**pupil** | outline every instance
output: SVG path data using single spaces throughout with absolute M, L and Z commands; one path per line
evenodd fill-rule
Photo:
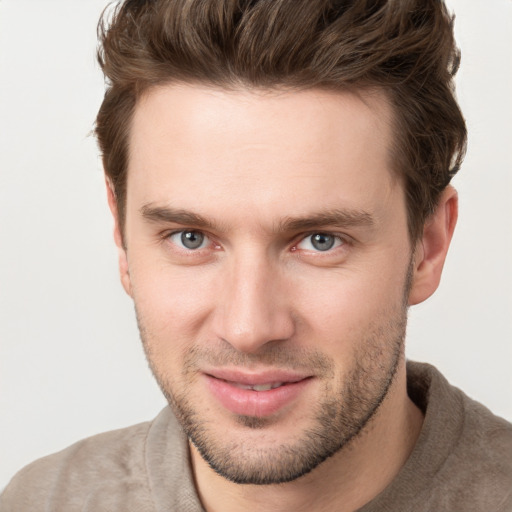
M 192 231 L 187 231 L 182 233 L 181 240 L 184 246 L 189 249 L 196 249 L 201 246 L 204 240 L 204 235 L 198 232 Z
M 317 250 L 324 251 L 328 250 L 332 248 L 334 244 L 334 237 L 330 235 L 326 234 L 320 233 L 313 235 L 311 240 L 312 244 Z

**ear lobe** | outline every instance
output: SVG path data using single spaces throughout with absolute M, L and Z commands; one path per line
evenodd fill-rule
M 413 278 L 409 298 L 409 305 L 414 305 L 422 302 L 432 295 L 438 288 L 445 260 L 455 227 L 458 215 L 458 196 L 456 191 L 452 186 L 448 186 L 443 192 L 435 211 L 426 221 L 422 237 L 417 243 L 414 258 Z
M 128 295 L 132 296 L 132 289 L 126 248 L 123 239 L 122 230 L 119 217 L 116 197 L 114 187 L 110 180 L 107 178 L 105 179 L 107 194 L 108 204 L 114 220 L 114 239 L 118 252 L 118 260 L 121 283 L 124 289 Z

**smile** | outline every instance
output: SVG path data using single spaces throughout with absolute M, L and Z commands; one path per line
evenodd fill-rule
M 221 408 L 236 415 L 256 417 L 267 417 L 290 408 L 297 402 L 314 380 L 311 376 L 304 376 L 281 371 L 248 375 L 238 372 L 216 371 L 203 374 L 209 394 Z

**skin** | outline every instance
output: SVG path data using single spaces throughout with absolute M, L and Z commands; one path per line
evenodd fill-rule
M 123 287 L 134 300 L 145 351 L 157 380 L 198 448 L 191 443 L 191 461 L 200 498 L 207 511 L 248 511 L 353 510 L 367 503 L 391 482 L 411 452 L 421 427 L 422 414 L 407 396 L 403 343 L 408 305 L 423 301 L 436 290 L 457 217 L 457 195 L 451 187 L 444 192 L 435 214 L 427 221 L 422 239 L 413 244 L 409 239 L 403 186 L 391 170 L 389 150 L 392 133 L 392 113 L 384 96 L 318 91 L 226 91 L 195 85 L 167 85 L 152 90 L 138 102 L 131 130 L 126 217 L 123 240 L 112 187 L 107 183 L 109 201 L 116 223 L 115 231 Z M 251 376 L 292 369 L 307 378 L 302 389 L 274 413 L 257 408 L 242 416 L 226 409 L 210 391 L 208 374 L 219 369 L 237 370 Z M 330 435 L 332 457 L 305 470 L 306 474 L 281 484 L 261 485 L 233 483 L 234 474 L 250 475 L 252 465 L 270 479 L 302 465 L 286 453 L 308 450 L 307 431 L 317 438 Z M 199 249 L 184 248 L 181 233 L 188 230 L 205 237 Z M 330 234 L 336 243 L 324 252 L 311 244 L 314 233 Z M 322 432 L 321 418 L 330 407 L 330 425 Z M 309 451 L 314 454 L 321 448 L 309 442 Z M 215 459 L 216 472 L 204 459 Z

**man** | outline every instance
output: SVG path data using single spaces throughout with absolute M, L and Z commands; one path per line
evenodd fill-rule
M 465 144 L 465 124 L 453 97 L 452 78 L 458 63 L 448 16 L 439 1 L 397 2 L 258 1 L 126 1 L 102 33 L 101 65 L 110 82 L 95 129 L 103 155 L 109 203 L 116 223 L 115 233 L 122 284 L 135 303 L 141 336 L 151 368 L 170 405 L 153 422 L 91 438 L 25 468 L 2 495 L 1 510 L 367 510 L 512 510 L 512 427 L 454 388 L 432 367 L 405 363 L 404 342 L 408 306 L 422 302 L 436 290 L 457 217 L 457 193 L 448 183 L 461 162 Z

